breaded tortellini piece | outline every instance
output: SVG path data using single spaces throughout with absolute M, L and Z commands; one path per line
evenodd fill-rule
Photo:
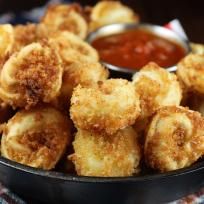
M 12 51 L 14 44 L 14 30 L 12 25 L 8 24 L 4 24 L 0 25 L 0 66 L 1 66 L 0 68 L 2 68 L 2 66 L 5 61 L 12 52 Z
M 101 133 L 114 134 L 119 130 L 133 124 L 140 113 L 140 105 L 139 98 L 135 91 L 134 85 L 130 82 L 124 79 L 109 79 L 105 81 L 99 81 L 97 85 L 98 86 L 86 88 L 79 85 L 74 89 L 73 94 L 71 100 L 71 106 L 70 111 L 71 117 L 76 127 L 84 130 L 93 131 Z
M 68 31 L 73 33 L 83 39 L 85 39 L 86 36 L 88 31 L 88 25 L 82 13 L 80 6 L 76 4 L 66 4 L 68 5 L 62 4 L 50 5 L 47 10 L 41 21 L 41 24 L 44 24 L 50 32 L 61 30 L 59 31 Z
M 188 91 L 193 91 L 202 94 L 204 94 L 204 53 L 203 55 L 195 54 L 189 54 L 178 63 L 177 68 L 177 75 L 180 80 L 181 80 L 185 87 Z
M 202 54 L 200 55 L 204 54 L 204 44 L 192 43 L 190 43 L 191 50 L 193 54 Z
M 88 176 L 109 177 L 115 177 L 130 176 L 141 171 L 139 166 L 141 157 L 141 150 L 140 146 L 138 142 L 138 138 L 137 134 L 132 127 L 128 127 L 119 131 L 110 137 L 104 133 L 98 134 L 83 130 L 79 129 L 76 134 L 74 142 L 73 141 L 74 152 L 75 153 L 68 157 L 73 161 L 78 175 Z
M 13 118 L 11 118 L 5 126 L 3 130 L 2 138 L 1 143 L 1 155 L 4 157 L 22 164 L 37 168 L 49 170 L 54 168 L 56 164 L 65 152 L 67 145 L 71 142 L 70 127 L 70 122 L 67 117 L 63 115 L 58 111 L 50 107 L 42 107 L 40 108 L 35 108 L 31 110 L 23 110 L 16 113 Z
M 154 114 L 156 110 L 163 106 L 174 105 L 176 106 L 181 104 L 180 103 L 182 98 L 182 90 L 180 85 L 175 74 L 171 73 L 155 64 L 155 63 L 151 62 L 144 67 L 138 72 L 134 74 L 133 78 L 133 82 L 135 86 L 135 90 L 138 94 L 140 98 L 141 108 L 141 114 L 136 123 L 136 127 L 137 129 L 137 124 L 141 125 L 142 123 L 144 127 L 141 127 L 141 129 L 145 129 L 146 128 L 146 124 L 144 123 L 148 123 L 148 118 Z
M 55 43 L 58 45 L 59 49 L 59 54 L 65 64 L 69 64 L 73 62 L 82 60 L 99 61 L 99 56 L 97 51 L 90 45 L 81 39 L 77 36 L 67 31 L 62 31 L 64 32 L 57 32 L 50 36 L 50 41 Z
M 52 100 L 59 95 L 62 81 L 62 77 L 63 69 L 61 65 L 61 60 L 57 52 L 56 48 L 45 42 L 44 44 L 37 43 L 33 43 L 28 45 L 24 47 L 18 52 L 12 55 L 9 59 L 4 65 L 1 72 L 0 77 L 0 97 L 5 103 L 9 104 L 14 107 L 18 107 L 31 108 L 29 107 L 34 106 L 39 102 L 43 102 L 48 103 Z
M 110 24 L 119 23 L 135 23 L 139 22 L 139 18 L 138 16 L 133 10 L 119 2 L 120 1 L 100 1 L 92 8 L 90 16 L 89 31 L 92 31 L 102 26 Z
M 168 107 L 163 107 L 159 109 L 153 118 L 147 133 L 146 138 L 144 150 L 145 158 L 147 165 L 156 170 L 163 172 L 171 171 L 189 166 L 198 160 L 204 153 L 204 120 L 198 112 L 195 112 L 183 107 L 170 106 Z
M 62 108 L 67 109 L 69 101 L 70 101 L 72 94 L 73 90 L 76 86 L 80 84 L 84 87 L 89 87 L 96 86 L 98 81 L 103 81 L 107 79 L 109 75 L 109 73 L 107 69 L 106 69 L 98 62 L 84 60 L 84 61 L 80 60 L 72 63 L 69 65 L 65 66 L 63 76 L 62 85 L 60 90 L 60 94 L 57 100 L 57 102 Z

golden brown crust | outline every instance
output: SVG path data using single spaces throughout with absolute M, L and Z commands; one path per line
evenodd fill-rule
M 69 120 L 59 112 L 52 108 L 46 107 L 37 108 L 27 111 L 20 111 L 11 119 L 8 122 L 5 126 L 3 132 L 1 144 L 1 150 L 2 156 L 17 162 L 30 166 L 38 168 L 46 169 L 50 169 L 54 168 L 56 164 L 61 157 L 65 150 L 66 146 L 70 143 L 71 139 L 70 132 Z
M 133 174 L 139 172 L 139 167 L 141 155 L 141 152 L 136 132 L 130 127 L 124 129 L 119 131 L 111 137 L 105 134 L 97 134 L 82 130 L 79 129 L 76 135 L 75 139 L 73 143 L 75 153 L 68 157 L 74 162 L 74 164 L 78 175 L 89 176 L 111 177 L 122 176 L 129 176 Z
M 177 68 L 177 74 L 178 78 L 182 81 L 188 91 L 194 91 L 203 94 L 204 92 L 204 82 L 203 84 L 204 79 L 203 75 L 204 71 L 204 55 L 194 54 L 190 54 L 187 56 L 178 63 Z
M 41 21 L 41 23 L 45 25 L 47 29 L 51 32 L 56 31 L 68 31 L 73 33 L 83 39 L 85 39 L 85 38 L 87 34 L 88 26 L 86 21 L 82 14 L 82 8 L 77 4 L 71 4 L 67 5 L 63 4 L 57 4 L 55 5 L 50 5 L 47 10 Z
M 180 84 L 177 80 L 177 76 L 172 73 L 170 73 L 156 64 L 154 63 L 149 63 L 133 76 L 133 82 L 135 86 L 136 94 L 137 92 L 140 98 L 141 108 L 141 114 L 135 124 L 136 130 L 138 125 L 143 129 L 147 128 L 146 127 L 145 123 L 149 124 L 148 123 L 148 118 L 154 114 L 157 109 L 163 106 L 172 105 L 179 105 L 181 101 L 182 97 L 182 90 Z M 143 128 L 140 124 L 144 123 L 144 124 Z
M 57 32 L 50 36 L 50 41 L 55 43 L 58 46 L 59 50 L 59 54 L 64 62 L 69 64 L 78 61 L 86 60 L 93 61 L 99 61 L 99 56 L 97 51 L 90 45 L 75 35 L 67 31 L 62 31 L 64 32 Z
M 100 27 L 108 24 L 119 23 L 135 23 L 139 22 L 139 17 L 133 10 L 128 7 L 127 7 L 120 2 L 118 1 L 100 1 L 91 9 L 90 16 L 89 30 L 90 32 Z
M 15 42 L 14 45 L 13 51 L 18 51 L 23 47 L 29 44 L 37 41 L 36 31 L 37 27 L 37 24 L 28 24 L 26 25 L 18 25 L 14 27 Z
M 192 43 L 190 43 L 191 50 L 193 54 L 204 54 L 204 44 Z
M 67 109 L 72 95 L 73 90 L 76 86 L 80 84 L 84 87 L 89 87 L 96 86 L 98 81 L 103 81 L 107 79 L 109 75 L 109 73 L 107 69 L 106 69 L 98 62 L 83 60 L 79 61 L 78 61 L 71 63 L 73 64 L 64 65 L 64 70 L 62 84 L 60 91 L 60 94 L 57 100 L 57 106 L 62 108 L 63 109 Z
M 3 67 L 1 74 L 1 79 L 0 96 L 2 100 L 11 105 L 15 107 L 22 107 L 29 108 L 35 105 L 39 102 L 49 102 L 58 95 L 60 90 L 62 79 L 62 71 L 61 61 L 56 51 L 56 48 L 45 42 L 44 44 L 37 43 L 33 43 L 25 47 L 15 54 L 10 57 Z
M 0 56 L 0 70 L 7 59 L 8 59 L 12 52 L 12 50 L 14 46 L 15 41 L 14 36 L 14 30 L 12 25 L 8 24 L 4 24 L 0 25 Z
M 108 134 L 114 134 L 117 130 L 122 129 L 128 126 L 133 124 L 140 113 L 139 98 L 135 92 L 133 84 L 123 79 L 110 79 L 103 82 L 98 82 L 98 85 L 96 87 L 84 88 L 79 85 L 75 88 L 71 100 L 71 106 L 70 111 L 71 117 L 76 127 L 87 130 L 91 131 L 101 132 L 105 132 Z
M 163 107 L 159 109 L 153 118 L 146 136 L 145 146 L 144 150 L 145 158 L 147 165 L 154 169 L 164 172 L 178 169 L 186 167 L 197 161 L 204 153 L 204 120 L 198 112 L 195 112 L 183 107 L 170 106 L 168 107 Z

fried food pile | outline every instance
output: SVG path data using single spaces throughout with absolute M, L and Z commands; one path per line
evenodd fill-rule
M 83 8 L 77 4 L 61 5 L 53 5 L 48 8 L 41 21 L 37 24 L 20 25 L 14 26 L 8 24 L 0 25 L 0 37 L 1 41 L 0 50 L 0 129 L 2 134 L 1 141 L 1 156 L 25 165 L 46 170 L 56 170 L 59 163 L 74 164 L 76 175 L 106 177 L 120 177 L 138 175 L 144 170 L 144 166 L 158 172 L 164 172 L 187 167 L 194 163 L 204 155 L 204 93 L 204 58 L 201 45 L 192 44 L 193 52 L 179 62 L 177 73 L 171 73 L 156 64 L 151 62 L 134 75 L 131 81 L 119 78 L 109 78 L 109 71 L 100 63 L 98 53 L 91 45 L 87 44 L 84 40 L 89 32 L 101 26 L 112 23 L 127 22 L 138 22 L 139 18 L 137 14 L 129 8 L 116 1 L 101 1 L 91 8 Z

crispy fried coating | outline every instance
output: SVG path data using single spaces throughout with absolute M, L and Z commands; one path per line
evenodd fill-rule
M 193 54 L 202 54 L 200 55 L 204 54 L 204 44 L 192 43 L 190 43 L 190 46 Z
M 62 107 L 62 109 L 66 109 L 68 108 L 68 104 L 71 98 L 73 90 L 76 86 L 80 84 L 84 87 L 91 87 L 97 85 L 97 82 L 106 80 L 108 78 L 109 74 L 108 70 L 103 67 L 99 62 L 86 61 L 85 59 L 84 61 L 80 60 L 82 61 L 77 61 L 72 63 L 72 64 L 66 66 L 64 69 L 62 84 L 60 91 L 60 94 L 57 101 L 59 107 Z
M 58 4 L 60 5 L 50 5 L 47 10 L 41 21 L 41 23 L 45 25 L 50 31 L 50 32 L 59 30 L 62 31 L 68 31 L 73 33 L 83 39 L 86 37 L 88 29 L 88 25 L 86 21 L 81 12 L 82 9 L 81 9 L 79 5 L 75 4 L 71 4 L 67 5 L 63 4 Z
M 15 39 L 13 51 L 18 51 L 23 47 L 29 44 L 37 41 L 37 37 L 36 33 L 37 25 L 35 24 L 29 24 L 25 25 L 16 25 L 14 28 L 14 33 Z
M 185 86 L 188 91 L 192 91 L 197 92 L 201 94 L 204 94 L 204 55 L 194 54 L 190 54 L 188 55 L 178 63 L 177 68 L 177 75 L 178 77 L 182 82 Z
M 53 31 L 51 34 L 44 24 L 39 24 L 29 23 L 25 25 L 18 24 L 20 25 L 18 25 L 14 26 L 14 45 L 12 51 L 13 52 L 19 51 L 19 50 L 25 46 L 30 44 L 34 42 L 39 42 L 43 40 L 44 39 L 49 39 L 50 35 L 54 34 L 53 33 Z
M 19 112 L 11 119 L 7 123 L 4 128 L 1 143 L 1 152 L 2 156 L 14 161 L 33 167 L 45 169 L 49 170 L 54 168 L 56 164 L 64 153 L 65 149 L 71 140 L 70 132 L 69 121 L 66 117 L 56 110 L 52 108 L 48 107 L 41 108 L 37 108 L 27 111 L 23 110 Z
M 136 129 L 138 125 L 139 125 L 141 129 L 145 129 L 148 122 L 148 117 L 149 117 L 159 108 L 163 106 L 174 105 L 179 105 L 181 101 L 182 97 L 182 90 L 180 85 L 175 74 L 171 73 L 160 67 L 157 64 L 153 63 L 149 63 L 143 68 L 133 76 L 133 84 L 134 82 L 136 92 L 138 93 L 140 97 L 141 109 L 141 114 L 136 123 Z
M 58 32 L 53 34 L 50 38 L 50 40 L 58 45 L 59 49 L 59 54 L 64 62 L 67 64 L 68 63 L 73 63 L 73 62 L 82 60 L 99 61 L 99 56 L 96 50 L 90 45 L 75 35 L 69 32 L 65 31 L 63 32 Z
M 119 23 L 135 23 L 139 22 L 139 18 L 138 16 L 133 10 L 119 2 L 120 1 L 100 1 L 93 7 L 91 11 L 90 18 L 89 31 L 92 31 L 100 27 L 108 24 Z
M 140 109 L 139 98 L 135 91 L 133 84 L 123 79 L 109 79 L 109 80 L 98 82 L 96 87 L 85 88 L 79 85 L 74 89 L 73 94 L 71 100 L 71 106 L 70 111 L 71 117 L 76 127 L 85 130 L 99 132 L 99 133 L 104 132 L 108 134 L 113 134 L 117 131 L 126 127 L 133 124 L 140 113 Z
M 9 104 L 14 107 L 20 107 L 31 108 L 29 107 L 34 106 L 39 102 L 50 102 L 53 98 L 57 97 L 60 92 L 61 85 L 62 81 L 62 75 L 63 69 L 61 65 L 61 60 L 57 53 L 57 50 L 48 44 L 33 43 L 23 48 L 17 53 L 12 55 L 9 59 L 4 65 L 1 72 L 0 79 L 0 98 L 5 102 Z
M 119 131 L 110 137 L 109 135 L 92 133 L 88 131 L 78 129 L 73 145 L 75 153 L 69 157 L 74 163 L 78 175 L 89 176 L 109 177 L 128 176 L 139 172 L 139 165 L 141 156 L 141 152 L 140 147 L 138 141 L 137 134 L 131 126 Z
M 145 147 L 144 149 L 145 159 L 148 166 L 161 172 L 164 172 L 178 169 L 190 166 L 192 164 L 198 160 L 204 153 L 204 120 L 198 112 L 195 112 L 183 107 L 170 106 L 168 107 L 163 107 L 157 111 L 156 115 L 153 118 L 146 136 Z
M 3 64 L 8 57 L 11 53 L 14 45 L 14 30 L 12 25 L 8 24 L 4 24 L 0 25 L 0 65 L 2 68 Z

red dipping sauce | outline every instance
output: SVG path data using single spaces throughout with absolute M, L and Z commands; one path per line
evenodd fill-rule
M 93 47 L 98 50 L 101 60 L 110 64 L 126 68 L 134 69 L 138 70 L 149 62 L 154 62 L 163 67 L 167 68 L 172 66 L 178 63 L 178 61 L 182 59 L 186 54 L 186 52 L 183 47 L 176 43 L 156 35 L 146 30 L 142 29 L 138 29 L 134 30 L 130 30 L 122 33 L 116 34 L 111 35 L 99 38 L 93 41 L 92 44 Z

